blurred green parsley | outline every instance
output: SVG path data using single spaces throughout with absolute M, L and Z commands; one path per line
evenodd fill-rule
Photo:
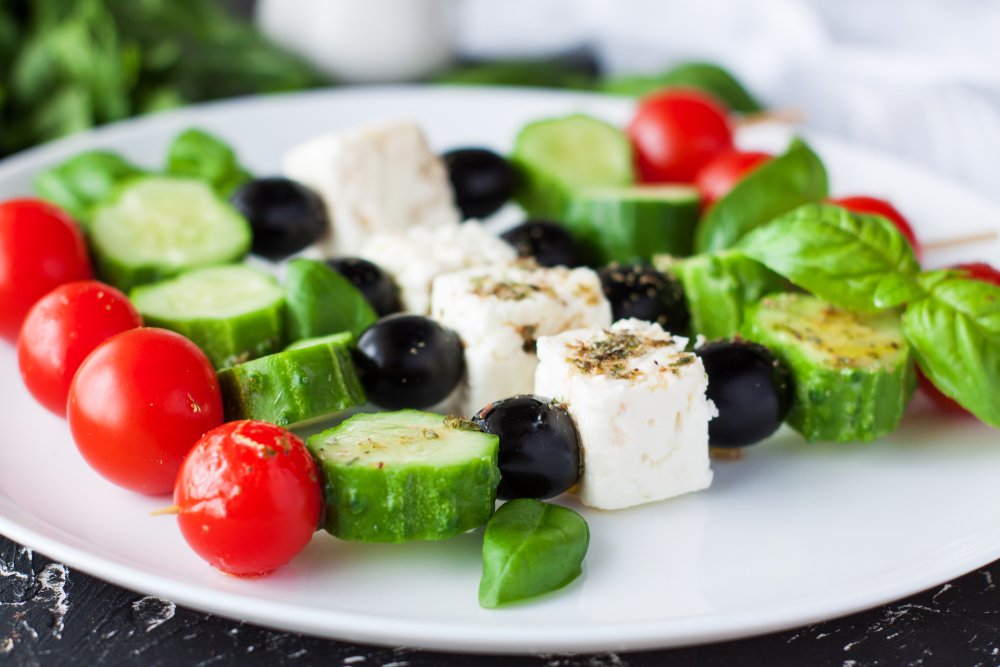
M 267 42 L 250 23 L 229 13 L 214 0 L 0 0 L 0 157 L 41 142 L 118 119 L 198 101 L 248 94 L 296 90 L 323 84 L 326 80 L 304 61 Z

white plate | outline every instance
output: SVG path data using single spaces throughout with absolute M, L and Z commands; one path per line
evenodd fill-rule
M 869 445 L 807 445 L 787 432 L 751 450 L 742 462 L 715 463 L 716 482 L 705 492 L 624 512 L 585 511 L 593 537 L 584 577 L 560 593 L 529 604 L 492 612 L 477 606 L 480 534 L 472 533 L 447 542 L 400 545 L 350 545 L 319 533 L 304 553 L 269 579 L 241 580 L 219 575 L 188 550 L 171 518 L 148 515 L 166 502 L 124 492 L 100 480 L 79 458 L 64 423 L 34 403 L 20 384 L 12 348 L 0 345 L 0 422 L 4 424 L 0 461 L 0 531 L 56 559 L 113 582 L 195 608 L 274 627 L 354 641 L 485 652 L 572 651 L 639 649 L 721 640 L 795 626 L 863 609 L 938 584 L 1000 557 L 1000 433 L 975 423 L 947 419 L 916 402 L 899 433 Z M 275 172 L 284 149 L 315 134 L 389 116 L 419 119 L 437 149 L 476 144 L 507 150 L 519 126 L 532 119 L 580 110 L 622 123 L 631 111 L 628 102 L 604 97 L 546 92 L 399 88 L 347 90 L 239 101 L 189 109 L 121 124 L 37 149 L 0 165 L 0 198 L 29 193 L 35 171 L 85 148 L 111 148 L 152 167 L 161 163 L 168 140 L 179 130 L 195 123 L 232 141 L 247 164 L 258 173 Z M 898 202 L 926 240 L 977 231 L 1000 222 L 1000 207 L 925 173 L 859 149 L 812 136 L 831 172 L 835 192 L 883 194 Z M 764 127 L 740 138 L 746 143 L 780 150 L 788 131 Z M 1000 257 L 996 244 L 964 254 L 993 261 Z M 957 255 L 930 257 L 935 264 L 956 259 Z

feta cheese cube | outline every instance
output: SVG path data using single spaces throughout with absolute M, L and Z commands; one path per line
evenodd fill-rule
M 687 340 L 668 334 L 657 324 L 632 319 L 616 322 L 610 329 L 570 331 L 557 336 L 540 338 L 537 343 L 539 362 L 535 377 L 534 393 L 564 402 L 579 431 L 583 469 L 579 487 L 580 501 L 589 506 L 602 509 L 618 509 L 655 501 L 707 488 L 712 481 L 708 447 L 708 422 L 717 412 L 706 396 L 707 376 L 699 356 L 684 351 Z
M 359 254 L 387 271 L 398 285 L 403 308 L 407 312 L 425 315 L 429 312 L 432 281 L 440 274 L 478 266 L 509 263 L 516 258 L 516 251 L 507 243 L 475 221 L 468 221 L 460 225 L 433 228 L 413 227 L 403 232 L 377 234 L 364 244 Z
M 481 267 L 440 275 L 434 280 L 432 295 L 432 317 L 459 333 L 465 348 L 466 376 L 460 409 L 463 415 L 470 416 L 490 402 L 513 395 L 532 393 L 537 358 L 535 351 L 535 338 L 581 327 L 605 327 L 611 323 L 611 309 L 602 291 L 599 277 L 592 269 L 542 268 L 524 262 L 502 266 Z
M 412 122 L 394 121 L 370 125 L 347 132 L 320 136 L 291 149 L 284 158 L 283 167 L 285 175 L 314 189 L 325 202 L 332 227 L 319 244 L 326 255 L 354 255 L 369 237 L 376 232 L 399 231 L 413 226 L 432 227 L 457 225 L 460 221 L 446 169 L 441 159 L 429 147 L 419 127 Z

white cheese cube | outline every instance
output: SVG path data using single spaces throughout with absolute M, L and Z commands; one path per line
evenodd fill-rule
M 583 327 L 605 327 L 611 323 L 611 308 L 603 294 L 599 277 L 592 269 L 542 268 L 524 262 L 502 266 L 481 267 L 441 275 L 434 280 L 432 295 L 432 317 L 460 334 L 465 350 L 466 374 L 460 412 L 468 417 L 490 402 L 514 395 L 532 393 L 537 359 L 535 352 L 535 338 Z
M 284 174 L 316 190 L 325 202 L 332 227 L 319 244 L 325 255 L 348 255 L 357 253 L 368 238 L 374 233 L 398 231 L 415 226 L 432 227 L 457 225 L 460 221 L 446 169 L 441 159 L 429 147 L 419 127 L 412 122 L 394 121 L 370 125 L 347 132 L 320 136 L 293 148 L 286 155 L 283 162 Z
M 539 362 L 535 378 L 534 393 L 564 402 L 579 431 L 583 469 L 579 487 L 580 501 L 589 506 L 602 509 L 618 509 L 660 500 L 709 487 L 712 479 L 708 447 L 708 422 L 717 412 L 706 396 L 707 376 L 699 356 L 683 351 L 687 341 L 664 332 L 657 324 L 632 319 L 616 322 L 610 329 L 570 331 L 557 336 L 540 338 L 537 343 Z
M 509 263 L 516 258 L 516 251 L 507 243 L 475 221 L 468 221 L 460 225 L 433 228 L 413 227 L 403 232 L 376 234 L 362 247 L 359 255 L 377 264 L 391 275 L 399 287 L 403 311 L 424 315 L 429 312 L 432 281 L 440 274 L 478 266 Z

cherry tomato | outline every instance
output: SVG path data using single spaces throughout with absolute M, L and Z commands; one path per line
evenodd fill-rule
M 977 262 L 973 263 L 964 263 L 956 265 L 953 268 L 963 271 L 967 278 L 991 283 L 1000 286 L 1000 270 L 984 262 Z
M 699 170 L 717 155 L 733 147 L 732 133 L 725 109 L 712 98 L 699 92 L 686 90 L 672 90 L 656 94 L 642 100 L 628 128 L 628 133 L 634 148 L 641 181 L 648 183 L 673 182 L 693 182 Z
M 69 426 L 78 449 L 89 464 L 106 479 L 127 489 L 148 494 L 170 493 L 182 460 L 202 435 L 223 422 L 223 410 L 220 390 L 212 364 L 195 344 L 177 333 L 155 328 L 139 328 L 120 333 L 100 344 L 82 363 L 71 383 L 67 405 Z
M 721 154 L 714 158 L 698 171 L 695 182 L 702 196 L 703 205 L 706 209 L 717 200 L 726 194 L 750 171 L 762 163 L 770 160 L 773 156 L 765 152 L 731 150 Z
M 901 213 L 889 202 L 885 200 L 867 196 L 851 196 L 833 199 L 829 199 L 830 203 L 836 204 L 856 213 L 881 215 L 894 223 L 899 230 L 909 242 L 918 260 L 922 257 L 922 248 L 912 227 Z
M 178 475 L 174 495 L 180 529 L 185 539 L 198 555 L 224 573 L 240 576 L 261 576 L 286 563 L 306 546 L 319 524 L 323 504 L 322 491 L 315 463 L 302 441 L 284 428 L 260 421 L 238 421 L 225 424 L 205 434 L 187 456 Z
M 971 416 L 971 414 L 958 403 L 943 393 L 918 368 L 918 382 L 921 389 L 936 406 L 943 411 L 954 414 L 961 414 Z M 967 278 L 991 283 L 1000 286 L 1000 271 L 986 263 L 978 262 L 960 264 L 950 267 L 963 271 Z
M 62 285 L 47 294 L 31 308 L 23 325 L 18 340 L 18 359 L 21 375 L 29 391 L 46 408 L 61 416 L 65 416 L 70 383 L 75 373 L 88 354 L 102 342 L 116 334 L 142 325 L 142 318 L 126 296 L 113 287 L 97 281 L 80 281 Z
M 13 342 L 28 311 L 35 302 L 54 288 L 66 282 L 88 279 L 92 274 L 84 239 L 75 222 L 56 207 L 42 201 L 29 199 L 16 199 L 0 203 L 0 336 Z

